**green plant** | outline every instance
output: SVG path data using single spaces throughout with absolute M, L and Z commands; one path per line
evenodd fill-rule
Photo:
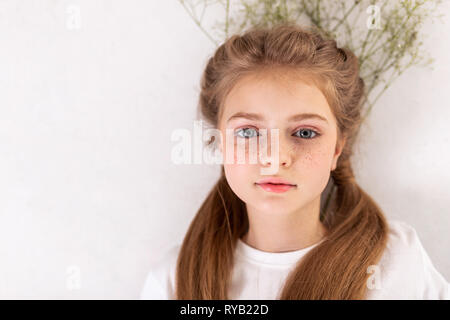
M 428 66 L 435 60 L 423 52 L 420 30 L 426 19 L 443 16 L 434 14 L 442 0 L 399 0 L 395 1 L 355 0 L 340 1 L 328 0 L 238 0 L 231 2 L 231 0 L 178 0 L 205 35 L 216 45 L 222 42 L 231 34 L 240 32 L 251 26 L 271 26 L 287 21 L 292 21 L 313 27 L 326 36 L 337 40 L 339 46 L 347 47 L 358 56 L 360 64 L 360 73 L 366 84 L 368 94 L 363 102 L 363 121 L 365 120 L 380 97 L 396 79 L 412 66 Z M 214 10 L 215 15 L 219 11 L 224 12 L 224 19 L 211 25 L 204 22 L 205 12 L 210 9 Z M 202 10 L 198 16 L 198 8 Z

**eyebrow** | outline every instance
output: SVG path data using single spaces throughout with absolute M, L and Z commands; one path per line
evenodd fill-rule
M 325 122 L 328 123 L 327 119 L 324 117 L 318 114 L 312 113 L 301 113 L 303 114 L 298 114 L 291 116 L 288 120 L 289 122 L 298 121 L 306 119 L 317 119 Z M 233 115 L 227 120 L 227 123 L 234 119 L 239 118 L 243 118 L 251 120 L 263 121 L 265 119 L 262 115 L 254 113 L 240 112 L 238 112 Z

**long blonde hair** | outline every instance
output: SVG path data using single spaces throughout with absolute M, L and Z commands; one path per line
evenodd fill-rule
M 236 82 L 244 75 L 264 68 L 281 67 L 296 71 L 300 70 L 312 76 L 317 86 L 326 97 L 337 123 L 339 136 L 347 138 L 345 145 L 330 178 L 335 186 L 334 209 L 321 214 L 320 218 L 328 230 L 326 239 L 307 253 L 289 274 L 278 298 L 283 300 L 290 299 L 365 299 L 369 275 L 367 267 L 377 264 L 386 246 L 387 240 L 387 222 L 379 206 L 356 182 L 350 160 L 353 146 L 361 124 L 361 105 L 365 91 L 364 81 L 359 75 L 358 59 L 348 48 L 338 48 L 335 40 L 327 38 L 318 31 L 289 22 L 272 27 L 253 27 L 241 35 L 236 34 L 228 38 L 208 61 L 202 76 L 199 103 L 201 114 L 211 125 L 217 127 L 224 99 Z M 229 299 L 228 294 L 234 263 L 234 252 L 238 240 L 248 231 L 249 223 L 245 204 L 231 189 L 227 182 L 222 165 L 221 176 L 204 201 L 190 225 L 180 248 L 176 270 L 175 299 Z

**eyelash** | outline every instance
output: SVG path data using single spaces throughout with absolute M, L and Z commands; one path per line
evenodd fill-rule
M 303 140 L 312 140 L 317 138 L 322 135 L 321 134 L 315 130 L 308 128 L 304 128 L 297 130 L 295 133 L 305 130 L 307 130 L 312 132 L 315 134 L 314 137 L 310 138 L 303 138 L 299 136 L 295 136 Z M 237 134 L 238 131 L 239 133 L 239 130 L 243 130 L 244 131 L 247 129 L 255 129 L 256 131 L 256 128 L 248 127 L 244 127 L 242 128 L 238 128 L 240 129 L 236 130 L 234 135 L 240 138 L 249 139 L 254 137 L 242 137 Z M 258 136 L 260 136 L 259 133 Z

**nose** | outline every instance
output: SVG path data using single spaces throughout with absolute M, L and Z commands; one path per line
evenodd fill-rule
M 274 144 L 278 142 L 278 146 L 279 150 L 278 149 L 279 161 L 280 165 L 284 167 L 289 167 L 293 160 L 293 156 L 291 148 L 289 144 L 284 137 L 278 137 L 278 141 L 274 141 Z M 265 155 L 262 155 L 261 162 L 263 166 L 271 166 L 272 162 L 272 153 L 277 151 L 275 146 L 273 146 L 271 142 L 271 138 L 269 138 L 270 142 L 268 142 L 267 147 L 267 157 L 262 158 Z

